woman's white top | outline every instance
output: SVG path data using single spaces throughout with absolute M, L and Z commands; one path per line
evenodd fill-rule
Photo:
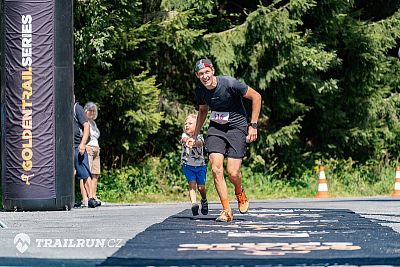
M 90 140 L 87 144 L 87 145 L 95 147 L 99 147 L 98 139 L 100 136 L 100 132 L 95 122 L 96 121 L 89 121 L 90 129 Z

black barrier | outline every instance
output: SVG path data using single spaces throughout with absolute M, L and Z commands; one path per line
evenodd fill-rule
M 50 210 L 69 209 L 74 201 L 73 156 L 73 118 L 72 114 L 73 98 L 73 47 L 72 0 L 1 0 L 1 85 L 2 167 L 2 179 L 3 205 L 6 210 Z

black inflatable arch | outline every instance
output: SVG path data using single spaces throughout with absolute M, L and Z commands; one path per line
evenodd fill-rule
M 1 70 L 1 131 L 2 197 L 4 210 L 51 210 L 70 209 L 74 201 L 72 108 L 73 102 L 73 0 L 0 0 L 1 8 Z

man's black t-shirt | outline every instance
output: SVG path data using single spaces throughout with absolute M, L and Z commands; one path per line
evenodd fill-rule
M 248 91 L 248 86 L 235 78 L 228 76 L 216 76 L 217 80 L 217 85 L 215 89 L 209 90 L 201 83 L 197 86 L 195 92 L 198 105 L 208 105 L 211 111 L 210 120 L 210 127 L 222 128 L 231 127 L 242 129 L 246 129 L 247 125 L 246 112 L 242 101 L 243 95 Z
M 74 146 L 75 148 L 78 147 L 81 142 L 82 138 L 83 131 L 83 127 L 84 123 L 88 122 L 88 120 L 85 113 L 83 108 L 79 103 L 75 103 L 74 106 Z

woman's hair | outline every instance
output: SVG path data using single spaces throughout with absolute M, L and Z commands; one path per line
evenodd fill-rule
M 87 112 L 89 109 L 94 110 L 94 115 L 93 120 L 95 120 L 97 118 L 98 114 L 98 110 L 97 105 L 93 102 L 87 102 L 84 107 L 84 111 Z

